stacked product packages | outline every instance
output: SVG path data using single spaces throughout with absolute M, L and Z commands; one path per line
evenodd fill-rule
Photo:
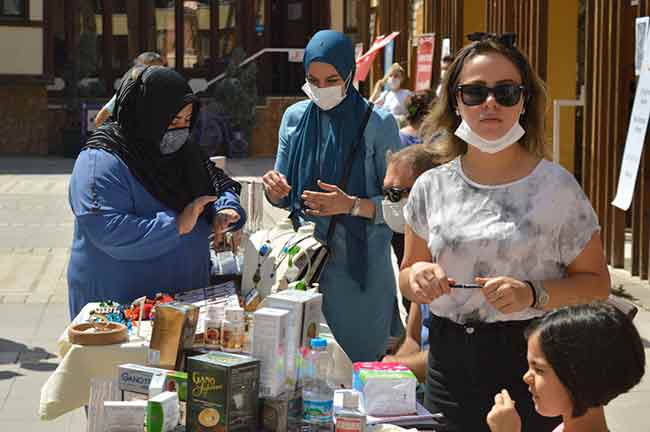
M 322 302 L 322 294 L 308 291 L 286 290 L 267 296 L 262 303 L 264 307 L 254 312 L 253 341 L 253 356 L 262 360 L 261 394 L 262 400 L 262 422 L 267 431 L 282 431 L 300 421 L 302 414 L 300 370 L 303 364 L 303 353 L 308 350 L 311 339 L 318 337 Z

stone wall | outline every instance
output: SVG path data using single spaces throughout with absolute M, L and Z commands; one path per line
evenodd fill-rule
M 268 97 L 266 105 L 256 107 L 256 121 L 249 146 L 249 155 L 252 157 L 275 157 L 278 143 L 278 131 L 284 111 L 291 105 L 296 102 L 305 99 L 302 97 Z
M 48 154 L 48 102 L 46 90 L 44 85 L 0 85 L 0 154 L 21 154 L 44 155 Z

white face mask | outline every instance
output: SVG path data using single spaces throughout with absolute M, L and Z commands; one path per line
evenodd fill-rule
M 392 202 L 386 199 L 382 200 L 382 208 L 384 220 L 390 229 L 394 232 L 403 234 L 405 229 L 405 219 L 403 210 L 408 200 L 407 198 L 403 198 L 398 202 Z
M 347 94 L 347 88 L 348 80 L 351 75 L 349 75 L 342 86 L 336 86 L 320 88 L 306 81 L 302 88 L 303 92 L 320 108 L 325 111 L 330 110 L 339 105 L 345 98 Z
M 387 84 L 390 89 L 394 91 L 398 90 L 399 89 L 401 85 L 401 81 L 399 78 L 391 77 L 387 80 Z
M 502 137 L 495 140 L 488 140 L 483 138 L 472 130 L 468 124 L 463 120 L 455 132 L 455 135 L 470 145 L 475 147 L 482 152 L 493 154 L 501 151 L 516 143 L 526 132 L 517 120 L 509 131 L 504 135 Z
M 164 155 L 172 154 L 181 149 L 187 140 L 189 136 L 189 128 L 179 128 L 177 129 L 168 130 L 163 137 L 162 141 L 160 143 L 160 152 Z

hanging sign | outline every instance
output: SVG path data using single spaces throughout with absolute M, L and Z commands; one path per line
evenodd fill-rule
M 427 90 L 431 88 L 431 84 L 433 65 L 433 56 L 435 36 L 431 35 L 432 36 L 423 36 L 419 38 L 417 52 L 415 86 L 415 91 Z
M 616 196 L 611 204 L 625 211 L 630 207 L 634 193 L 640 160 L 642 156 L 648 121 L 650 117 L 650 66 L 648 60 L 648 53 L 646 52 L 642 67 L 641 73 L 635 95 L 620 171 L 617 191 Z M 647 39 L 645 45 L 649 45 Z

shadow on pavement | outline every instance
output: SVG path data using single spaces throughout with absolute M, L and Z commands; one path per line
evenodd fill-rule
M 71 174 L 75 160 L 58 157 L 30 157 L 2 156 L 0 159 L 0 175 L 5 174 L 16 175 L 20 174 L 25 175 L 42 175 L 65 174 Z
M 14 378 L 20 376 L 24 376 L 23 374 L 15 372 L 16 371 L 0 371 L 0 381 Z
M 5 364 L 18 364 L 20 368 L 35 371 L 53 371 L 57 366 L 56 364 L 41 362 L 47 360 L 55 357 L 55 355 L 40 347 L 28 347 L 27 345 L 6 339 L 0 338 L 0 365 Z M 0 380 L 9 379 L 23 374 L 12 371 L 0 371 Z

